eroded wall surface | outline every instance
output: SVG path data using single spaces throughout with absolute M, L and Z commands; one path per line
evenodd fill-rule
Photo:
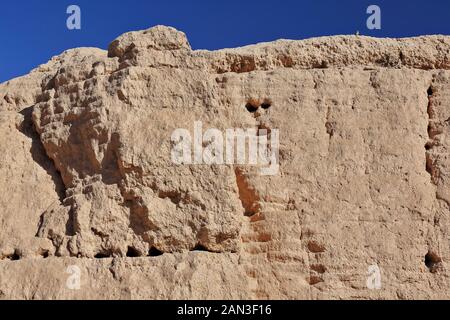
M 184 33 L 160 25 L 148 30 L 124 34 L 110 44 L 108 51 L 92 48 L 70 49 L 25 76 L 0 84 L 0 299 L 330 299 L 352 298 L 361 299 L 450 298 L 449 272 L 450 128 L 450 37 L 432 36 L 404 39 L 380 39 L 358 36 L 337 36 L 298 41 L 282 40 L 239 48 L 214 51 L 192 50 Z M 215 128 L 223 132 L 233 128 L 279 130 L 279 171 L 273 175 L 262 175 L 259 166 L 247 164 L 179 164 L 173 163 L 171 134 L 180 127 L 191 131 L 199 120 L 205 129 Z M 381 289 L 367 287 L 372 265 L 381 271 Z M 70 286 L 73 269 L 79 274 L 79 286 Z

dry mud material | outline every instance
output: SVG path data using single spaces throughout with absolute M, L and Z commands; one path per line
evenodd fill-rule
M 234 49 L 214 51 L 192 50 L 184 33 L 160 25 L 145 31 L 125 33 L 111 43 L 107 52 L 93 47 L 68 50 L 25 76 L 0 84 L 0 299 L 154 299 L 303 299 L 450 298 L 449 270 L 450 192 L 450 37 L 432 36 L 404 39 L 377 39 L 359 36 L 337 36 L 298 41 L 281 40 Z M 273 175 L 261 175 L 259 166 L 240 164 L 175 164 L 171 158 L 171 133 L 179 127 L 192 131 L 195 121 L 201 121 L 204 129 L 215 128 L 223 132 L 230 128 L 279 130 L 279 171 Z M 381 289 L 368 289 L 368 270 L 375 265 L 380 271 Z

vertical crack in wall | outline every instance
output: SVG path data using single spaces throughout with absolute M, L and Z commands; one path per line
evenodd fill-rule
M 334 122 L 330 122 L 330 118 L 331 108 L 330 106 L 327 107 L 326 118 L 325 125 L 326 131 L 329 136 L 330 140 L 334 134 L 334 130 L 335 124 Z
M 236 181 L 238 189 L 239 197 L 240 200 L 244 209 L 244 216 L 251 216 L 261 211 L 260 210 L 259 197 L 256 191 L 248 182 L 247 177 L 243 173 L 242 169 L 237 167 L 235 170 Z
M 47 238 L 41 235 L 41 231 L 44 223 L 45 215 L 53 211 L 57 207 L 65 205 L 63 203 L 67 197 L 66 192 L 67 190 L 61 175 L 54 162 L 48 155 L 42 142 L 39 134 L 36 129 L 32 118 L 32 114 L 35 106 L 33 105 L 23 109 L 19 112 L 24 118 L 17 129 L 23 134 L 31 140 L 31 147 L 29 152 L 33 161 L 43 169 L 50 177 L 53 183 L 55 192 L 59 199 L 51 203 L 44 211 L 39 212 L 40 216 L 36 228 L 35 237 L 42 238 Z M 71 220 L 66 227 L 66 233 L 71 233 L 72 225 Z M 48 250 L 42 249 L 41 256 L 48 257 Z M 56 244 L 52 241 L 53 245 Z
M 243 226 L 241 235 L 242 247 L 242 263 L 247 276 L 249 288 L 255 299 L 267 299 L 270 295 L 264 284 L 267 280 L 267 272 L 260 265 L 269 264 L 267 257 L 269 247 L 268 243 L 273 240 L 271 233 L 267 231 L 267 223 L 265 220 L 265 215 L 261 212 L 260 197 L 257 192 L 248 180 L 248 176 L 244 173 L 242 168 L 237 167 L 235 170 L 236 182 L 238 189 L 238 195 L 243 207 L 245 222 Z
M 334 121 L 330 121 L 331 113 L 331 108 L 329 105 L 327 108 L 325 123 L 326 134 L 327 133 L 329 137 L 328 142 L 328 153 L 330 153 L 331 144 L 332 142 L 332 138 L 334 135 L 336 127 L 336 123 Z
M 425 167 L 426 171 L 430 174 L 431 180 L 434 185 L 437 185 L 439 177 L 439 170 L 436 165 L 435 160 L 433 154 L 433 148 L 437 145 L 438 141 L 435 137 L 442 132 L 440 132 L 438 120 L 436 119 L 434 107 L 433 102 L 433 88 L 431 83 L 427 91 L 428 102 L 427 106 L 428 122 L 428 126 L 427 130 L 428 136 L 428 140 L 425 146 L 425 156 L 426 162 Z

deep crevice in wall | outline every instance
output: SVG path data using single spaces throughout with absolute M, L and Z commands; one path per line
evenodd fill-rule
M 24 118 L 24 119 L 19 129 L 20 132 L 32 140 L 32 145 L 30 151 L 30 153 L 33 159 L 38 165 L 44 169 L 51 178 L 55 186 L 55 191 L 57 194 L 61 203 L 66 196 L 66 188 L 60 173 L 57 169 L 52 159 L 48 156 L 44 147 L 41 141 L 38 133 L 35 129 L 32 119 L 32 113 L 35 106 L 31 106 L 26 108 L 19 112 Z

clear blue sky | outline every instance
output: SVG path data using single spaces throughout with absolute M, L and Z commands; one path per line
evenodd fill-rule
M 117 36 L 127 31 L 144 29 L 159 24 L 169 25 L 186 32 L 193 48 L 212 49 L 238 46 L 281 38 L 292 39 L 303 39 L 316 36 L 343 34 L 353 34 L 359 29 L 360 34 L 381 37 L 402 37 L 429 34 L 443 34 L 450 35 L 450 0 L 444 0 L 287 0 L 186 0 L 182 1 L 158 0 L 28 0 L 5 0 L 0 2 L 0 82 L 28 73 L 31 69 L 67 49 L 82 46 L 92 46 L 104 48 Z M 66 27 L 66 8 L 73 3 L 82 9 L 82 29 L 69 31 Z M 371 4 L 377 4 L 381 9 L 382 30 L 367 30 L 366 25 L 366 8 Z

